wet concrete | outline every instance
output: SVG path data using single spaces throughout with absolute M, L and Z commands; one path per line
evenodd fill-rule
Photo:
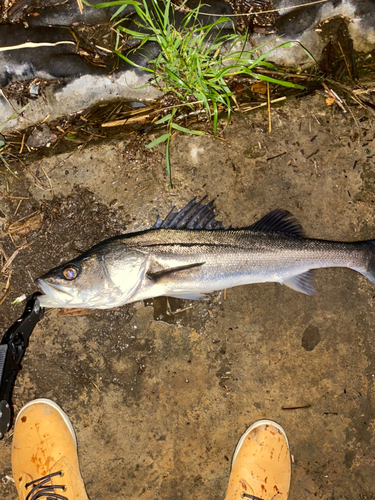
M 276 284 L 251 285 L 213 294 L 210 300 L 194 302 L 160 298 L 107 311 L 89 311 L 83 316 L 67 316 L 56 310 L 48 311 L 34 332 L 14 389 L 15 410 L 34 397 L 50 397 L 64 408 L 76 428 L 82 473 L 91 500 L 224 498 L 235 444 L 248 425 L 260 418 L 273 418 L 287 430 L 293 457 L 291 499 L 375 499 L 374 469 L 375 411 L 374 285 L 350 270 L 328 269 L 317 272 L 316 296 L 308 297 Z M 13 262 L 9 293 L 0 311 L 2 333 L 24 309 L 9 304 L 16 296 L 36 290 L 31 279 L 110 235 L 152 226 L 158 214 L 165 215 L 173 205 L 181 207 L 194 196 L 214 198 L 219 217 L 226 225 L 247 226 L 274 208 L 288 209 L 300 220 L 308 236 L 349 241 L 375 237 L 373 215 L 375 200 L 374 166 L 375 130 L 373 118 L 363 110 L 352 108 L 354 119 L 327 105 L 319 94 L 273 109 L 271 134 L 265 112 L 235 117 L 222 138 L 176 136 L 172 142 L 173 191 L 168 190 L 163 146 L 152 152 L 143 149 L 150 137 L 138 137 L 89 146 L 23 166 L 12 163 L 20 181 L 3 171 L 1 208 L 4 225 L 2 243 L 8 256 L 16 249 L 9 236 L 9 228 L 15 245 L 33 243 L 20 251 Z M 10 476 L 11 432 L 0 444 L 0 498 L 12 500 L 16 495 Z M 33 224 L 20 227 L 13 223 L 32 214 Z M 27 197 L 18 208 L 19 197 Z

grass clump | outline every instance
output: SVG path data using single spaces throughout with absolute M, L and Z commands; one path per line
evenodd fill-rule
M 133 5 L 138 18 L 134 23 L 140 31 L 136 31 L 121 25 L 123 20 L 117 21 L 115 25 L 117 30 L 139 40 L 141 44 L 133 51 L 138 50 L 148 42 L 156 42 L 160 48 L 159 56 L 150 59 L 147 67 L 141 67 L 152 75 L 151 83 L 164 92 L 174 93 L 179 104 L 154 124 L 166 124 L 166 132 L 145 147 L 151 148 L 166 141 L 166 161 L 170 187 L 171 187 L 170 143 L 174 130 L 200 136 L 203 132 L 186 128 L 176 123 L 178 109 L 183 105 L 195 111 L 202 109 L 212 124 L 213 133 L 217 134 L 219 112 L 225 111 L 228 122 L 233 111 L 237 105 L 235 96 L 228 85 L 230 79 L 238 75 L 245 75 L 252 78 L 303 90 L 302 86 L 256 73 L 256 68 L 263 67 L 277 71 L 277 67 L 265 60 L 275 48 L 259 56 L 258 48 L 245 50 L 246 37 L 235 33 L 222 35 L 220 27 L 231 20 L 227 17 L 221 17 L 209 25 L 202 25 L 199 20 L 201 5 L 188 11 L 177 28 L 174 21 L 174 11 L 169 0 L 156 1 L 152 0 L 119 0 L 97 4 L 96 8 L 120 5 L 115 16 L 119 15 L 126 5 Z M 133 65 L 140 67 L 126 56 L 116 51 L 119 57 Z M 284 42 L 276 48 L 289 47 L 298 42 Z

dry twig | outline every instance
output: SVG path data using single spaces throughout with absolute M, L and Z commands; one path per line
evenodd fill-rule
M 10 284 L 10 280 L 12 272 L 13 271 L 10 271 L 8 277 L 6 284 L 3 290 L 3 295 L 0 300 L 0 305 L 4 302 L 9 292 Z

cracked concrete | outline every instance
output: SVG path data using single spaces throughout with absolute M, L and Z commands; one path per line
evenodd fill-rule
M 374 285 L 356 273 L 339 268 L 318 271 L 315 296 L 307 297 L 275 283 L 245 286 L 214 294 L 209 301 L 192 302 L 160 298 L 107 311 L 89 311 L 83 316 L 70 316 L 56 310 L 48 311 L 33 333 L 15 388 L 15 410 L 34 397 L 50 397 L 60 404 L 70 417 L 77 432 L 81 469 L 89 496 L 95 500 L 195 498 L 224 498 L 233 450 L 244 429 L 260 417 L 274 419 L 286 429 L 293 455 L 291 499 L 375 499 L 374 469 L 375 417 Z M 351 108 L 358 124 L 326 104 L 322 95 L 293 101 L 272 110 L 273 131 L 269 134 L 265 112 L 238 117 L 226 128 L 223 141 L 209 137 L 175 136 L 171 152 L 174 190 L 167 189 L 163 145 L 151 153 L 143 148 L 152 137 L 127 138 L 65 153 L 22 165 L 14 165 L 20 180 L 7 174 L 8 192 L 3 175 L 1 208 L 7 224 L 36 212 L 41 216 L 39 227 L 14 236 L 18 244 L 34 241 L 33 245 L 20 251 L 14 262 L 9 295 L 0 310 L 2 333 L 16 319 L 24 307 L 9 304 L 18 295 L 36 290 L 30 279 L 111 235 L 152 226 L 158 213 L 164 215 L 175 205 L 180 208 L 195 195 L 212 197 L 222 222 L 240 227 L 250 224 L 274 208 L 288 209 L 300 220 L 308 236 L 346 241 L 375 238 L 373 219 L 375 196 L 373 161 L 375 149 L 375 121 L 362 110 Z M 15 499 L 10 466 L 11 432 L 0 444 L 0 497 L 4 500 Z M 15 248 L 5 231 L 1 240 L 9 256 Z M 15 215 L 17 196 L 26 196 Z

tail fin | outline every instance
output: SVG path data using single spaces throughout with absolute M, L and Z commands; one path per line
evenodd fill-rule
M 365 272 L 361 271 L 359 272 L 365 277 L 374 284 L 375 284 L 375 240 L 369 240 L 364 242 L 365 247 L 366 245 L 367 253 L 367 261 L 366 270 Z

